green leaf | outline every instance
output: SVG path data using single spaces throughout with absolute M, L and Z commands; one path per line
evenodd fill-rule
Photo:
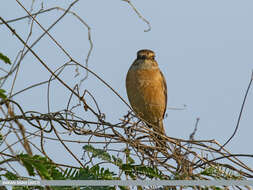
M 37 155 L 35 155 L 32 164 L 34 167 L 40 174 L 41 175 L 46 179 L 52 179 L 51 175 L 49 173 L 50 169 L 49 171 L 47 167 L 46 168 L 47 164 L 45 161 L 46 160 L 39 159 L 41 158 Z
M 124 164 L 121 166 L 121 170 L 123 171 L 132 178 L 135 179 L 137 175 L 144 175 L 150 178 L 150 179 L 155 178 L 163 179 L 163 177 L 160 171 L 157 169 L 142 165 L 134 165 L 128 164 Z
M 125 186 L 119 186 L 120 190 L 129 190 L 129 188 Z
M 88 168 L 81 168 L 77 173 L 76 171 L 74 178 L 73 176 L 72 180 L 97 180 L 97 177 L 93 174 L 95 173 L 91 172 Z
M 19 177 L 14 174 L 10 172 L 6 172 L 6 173 L 2 175 L 7 178 L 9 180 L 17 180 L 18 178 Z
M 3 136 L 0 132 L 0 142 L 1 144 L 3 140 Z
M 205 170 L 201 171 L 200 174 L 212 177 L 216 179 L 228 179 L 241 180 L 242 178 L 242 176 L 238 173 L 236 173 L 231 170 L 227 168 L 223 168 L 222 166 L 215 166 L 211 167 L 205 168 Z
M 111 159 L 111 158 L 110 154 L 105 151 L 101 149 L 97 149 L 93 147 L 90 145 L 87 145 L 83 146 L 83 149 L 87 151 L 92 153 L 93 157 L 97 157 L 103 160 L 110 162 L 112 162 Z
M 31 176 L 35 176 L 35 173 L 34 168 L 31 161 L 32 161 L 29 155 L 27 154 L 21 154 L 18 156 L 22 162 L 24 166 L 27 170 L 28 174 Z
M 49 161 L 46 157 L 41 157 L 43 156 L 37 155 L 31 156 L 27 154 L 21 154 L 17 156 L 19 157 L 19 158 L 22 162 L 24 166 L 27 170 L 29 175 L 31 176 L 35 176 L 35 170 L 42 176 L 46 179 L 49 180 L 54 180 L 52 179 L 58 180 L 65 179 L 62 173 L 58 170 L 54 164 Z
M 132 157 L 129 156 L 127 159 L 128 159 L 128 163 L 130 164 L 134 164 L 135 162 Z
M 12 190 L 30 190 L 28 187 L 24 186 L 14 186 Z
M 123 162 L 121 158 L 116 158 L 113 154 L 112 156 L 113 164 L 115 164 L 116 166 L 120 166 L 124 163 Z
M 5 99 L 8 97 L 3 93 L 7 92 L 3 89 L 0 89 L 0 98 Z
M 11 64 L 11 61 L 10 60 L 7 56 L 3 55 L 0 51 L 0 60 L 4 61 L 6 64 Z

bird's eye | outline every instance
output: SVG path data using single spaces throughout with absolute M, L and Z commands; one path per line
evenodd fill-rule
M 144 55 L 140 55 L 139 54 L 138 59 L 145 59 L 147 57 Z
M 154 60 L 155 58 L 155 56 L 151 56 L 151 59 Z

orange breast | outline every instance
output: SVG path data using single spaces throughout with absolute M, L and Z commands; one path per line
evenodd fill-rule
M 127 75 L 126 84 L 127 92 L 130 103 L 135 112 L 142 118 L 147 121 L 153 124 L 157 123 L 159 120 L 163 119 L 164 112 L 166 108 L 166 98 L 164 80 L 160 72 L 159 68 L 155 69 L 139 69 L 129 70 Z

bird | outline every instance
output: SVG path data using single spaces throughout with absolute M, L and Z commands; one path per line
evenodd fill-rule
M 126 80 L 126 89 L 128 98 L 131 106 L 133 110 L 141 120 L 143 120 L 148 126 L 148 127 L 152 128 L 154 132 L 158 133 L 159 135 L 155 134 L 153 136 L 156 146 L 166 146 L 166 140 L 160 136 L 165 135 L 165 131 L 163 121 L 165 115 L 167 104 L 167 87 L 165 78 L 161 71 L 155 58 L 155 54 L 152 50 L 146 49 L 142 49 L 137 52 L 137 57 L 133 63 L 130 67 L 127 73 Z

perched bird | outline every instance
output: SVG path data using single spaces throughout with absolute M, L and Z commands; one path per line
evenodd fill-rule
M 127 74 L 126 81 L 126 88 L 129 101 L 133 110 L 142 120 L 146 122 L 149 127 L 159 134 L 164 135 L 165 133 L 163 124 L 163 120 L 165 113 L 167 105 L 167 88 L 165 79 L 162 73 L 159 68 L 157 63 L 155 59 L 155 54 L 153 51 L 146 49 L 137 52 L 137 59 L 133 63 L 130 68 Z M 155 141 L 156 146 L 162 146 L 166 145 L 165 139 L 158 135 L 154 135 Z

